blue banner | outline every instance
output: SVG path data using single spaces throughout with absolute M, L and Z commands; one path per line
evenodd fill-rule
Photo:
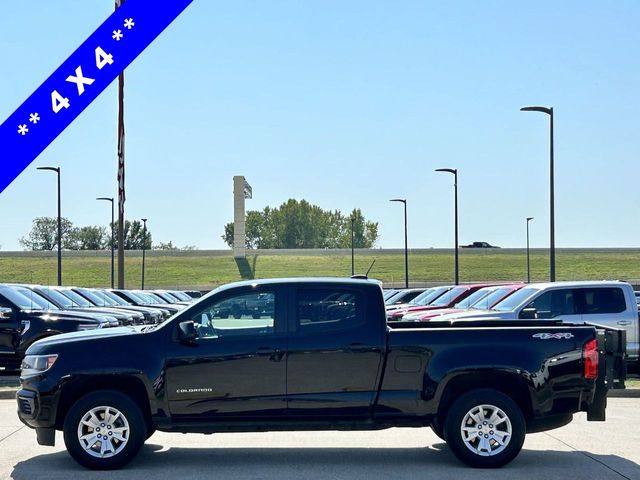
M 10 117 L 0 127 L 1 164 L 0 193 L 117 77 L 193 0 L 126 0 Z

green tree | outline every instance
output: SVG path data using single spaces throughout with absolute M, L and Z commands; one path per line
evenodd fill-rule
M 124 230 L 124 250 L 142 250 L 143 242 L 145 243 L 145 249 L 150 250 L 152 247 L 152 236 L 148 226 L 146 232 L 146 243 L 145 238 L 144 231 L 142 222 L 135 220 L 133 222 L 125 219 Z M 116 222 L 114 226 L 115 242 L 115 248 L 118 248 L 118 226 Z M 107 248 L 111 248 L 111 242 L 109 237 L 107 244 Z
M 246 243 L 246 248 L 272 248 L 270 247 L 264 247 L 265 240 L 263 240 L 263 237 L 266 232 L 265 221 L 263 217 L 263 212 L 253 211 L 249 211 L 246 215 L 245 227 Z M 229 223 L 224 226 L 224 233 L 222 237 L 225 242 L 231 247 L 233 246 L 234 236 L 234 223 Z M 268 212 L 268 207 L 264 210 Z
M 153 249 L 156 250 L 165 250 L 172 251 L 179 250 L 178 246 L 173 245 L 172 241 L 168 241 L 170 242 L 161 242 L 155 245 L 153 245 Z
M 84 226 L 86 227 L 74 228 L 69 232 L 66 248 L 77 250 L 101 250 L 107 248 L 110 244 L 110 235 L 108 235 L 106 227 L 98 226 Z
M 378 237 L 378 224 L 374 222 L 367 222 L 359 209 L 354 209 L 349 217 L 345 217 L 338 211 L 326 211 L 304 200 L 290 199 L 279 207 L 274 209 L 267 207 L 261 212 L 257 211 L 248 211 L 246 218 L 246 248 L 273 249 L 290 248 L 294 249 L 313 248 L 349 248 L 351 244 L 351 217 L 354 217 L 354 247 L 359 248 L 370 248 L 375 245 Z M 229 246 L 233 246 L 234 223 L 229 223 L 224 226 L 223 239 Z
M 351 218 L 355 219 L 353 227 L 354 233 L 354 244 L 355 248 L 371 248 L 377 240 L 378 236 L 378 222 L 367 222 L 364 217 L 360 209 L 354 209 L 349 217 L 345 218 L 346 224 L 346 228 L 344 228 L 340 246 L 343 248 L 350 248 L 351 244 Z
M 20 238 L 19 242 L 25 250 L 39 251 L 44 250 L 52 250 L 57 249 L 57 217 L 36 217 L 33 221 L 31 230 L 27 237 Z M 68 248 L 71 246 L 69 242 L 71 241 L 70 234 L 73 230 L 73 223 L 68 219 L 63 217 L 61 220 L 61 226 L 62 248 Z
M 74 227 L 72 222 L 66 218 L 61 218 L 62 232 L 62 248 L 69 250 L 98 250 L 111 248 L 111 230 L 101 226 Z M 19 239 L 19 243 L 27 250 L 52 250 L 57 249 L 57 218 L 47 217 L 38 217 L 33 220 L 32 228 L 28 235 Z M 148 228 L 145 236 L 142 223 L 137 220 L 132 221 L 125 221 L 124 232 L 125 239 L 124 246 L 125 250 L 142 249 L 143 243 L 146 249 L 151 249 L 152 237 Z M 115 228 L 116 234 L 116 249 L 117 247 L 117 224 Z M 170 247 L 176 248 L 169 242 Z

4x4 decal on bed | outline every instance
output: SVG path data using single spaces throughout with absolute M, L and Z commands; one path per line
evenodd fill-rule
M 554 339 L 569 339 L 574 338 L 574 335 L 570 333 L 538 333 L 531 336 L 534 338 L 538 338 L 543 340 Z

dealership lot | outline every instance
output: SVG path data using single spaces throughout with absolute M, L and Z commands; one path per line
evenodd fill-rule
M 35 432 L 21 425 L 15 413 L 15 401 L 0 399 L 0 478 L 27 479 L 44 478 L 66 480 L 74 475 L 81 475 L 85 478 L 174 479 L 220 478 L 225 479 L 309 479 L 328 478 L 370 479 L 381 478 L 406 479 L 494 479 L 533 478 L 537 480 L 578 478 L 615 479 L 640 479 L 640 451 L 636 445 L 640 429 L 639 398 L 611 398 L 608 404 L 606 423 L 587 422 L 584 414 L 577 415 L 575 421 L 563 428 L 545 433 L 528 435 L 523 451 L 513 463 L 499 470 L 476 470 L 464 467 L 451 454 L 445 444 L 428 429 L 393 429 L 376 432 L 299 432 L 199 435 L 157 433 L 148 440 L 141 453 L 123 472 L 90 472 L 77 465 L 66 453 L 60 432 L 54 448 L 37 446 Z

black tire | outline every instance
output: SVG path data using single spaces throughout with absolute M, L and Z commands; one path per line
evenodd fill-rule
M 65 419 L 63 428 L 65 445 L 69 453 L 78 463 L 87 468 L 95 470 L 109 470 L 121 468 L 133 459 L 148 436 L 145 420 L 139 407 L 131 398 L 117 391 L 101 390 L 90 393 L 79 399 L 70 409 Z M 93 408 L 108 407 L 118 410 L 121 415 L 114 426 L 115 428 L 122 424 L 124 418 L 128 424 L 127 440 L 121 444 L 121 450 L 110 456 L 103 458 L 93 456 L 84 449 L 79 438 L 78 429 L 84 416 L 88 414 Z M 113 436 L 113 441 L 109 438 L 110 446 L 120 442 Z M 97 439 L 93 446 L 98 449 L 97 445 L 103 444 Z M 97 433 L 98 429 L 93 430 L 89 427 L 90 433 Z M 107 428 L 102 423 L 102 429 Z
M 443 429 L 439 420 L 435 419 L 431 424 L 430 427 L 435 435 L 441 439 L 446 441 L 445 438 Z
M 480 468 L 496 468 L 507 464 L 513 460 L 522 449 L 526 432 L 526 426 L 524 417 L 520 408 L 510 397 L 496 390 L 490 389 L 477 389 L 469 392 L 459 397 L 448 410 L 444 426 L 444 436 L 453 453 L 463 462 L 470 466 Z M 483 435 L 467 438 L 469 447 L 463 437 L 463 421 L 467 418 L 469 422 L 466 428 L 476 428 L 477 423 L 471 418 L 466 415 L 482 405 L 496 407 L 506 416 L 507 420 L 500 418 L 495 427 L 489 423 L 479 422 L 481 431 L 487 430 Z M 504 448 L 494 439 L 499 437 L 507 444 Z M 488 415 L 496 410 L 482 409 L 483 415 Z M 485 449 L 480 443 L 481 436 L 485 436 L 484 445 Z M 510 424 L 511 435 L 504 434 Z M 486 456 L 477 450 L 473 447 L 484 450 Z M 495 430 L 496 437 L 492 437 Z M 489 431 L 490 425 L 493 430 Z
M 155 427 L 151 427 L 147 426 L 146 434 L 146 438 L 147 440 L 156 432 L 156 428 Z

